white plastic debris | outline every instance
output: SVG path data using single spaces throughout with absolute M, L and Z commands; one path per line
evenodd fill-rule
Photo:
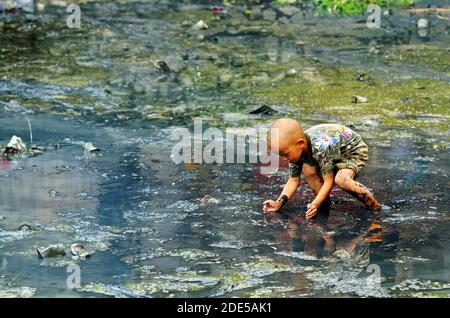
M 6 150 L 5 148 L 5 153 L 16 153 L 22 151 L 26 149 L 26 145 L 25 144 L 20 137 L 13 135 L 11 139 L 7 145 Z
M 201 20 L 197 22 L 192 28 L 195 30 L 204 30 L 208 29 L 208 25 L 202 20 Z
M 352 103 L 367 103 L 368 99 L 362 96 L 354 95 L 352 97 Z
M 84 144 L 84 149 L 89 152 L 93 152 L 100 151 L 100 149 L 95 146 L 92 142 L 88 142 Z
M 429 23 L 427 19 L 423 18 L 420 18 L 417 22 L 417 27 L 420 29 L 427 28 L 429 27 Z

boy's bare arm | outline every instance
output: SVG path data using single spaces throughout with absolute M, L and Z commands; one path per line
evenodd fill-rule
M 272 200 L 266 200 L 263 204 L 263 209 L 265 213 L 275 212 L 282 208 L 287 201 L 293 194 L 297 189 L 299 185 L 300 181 L 300 177 L 289 177 L 289 178 L 284 187 L 282 192 L 279 197 L 276 201 Z
M 318 208 L 329 195 L 333 187 L 334 183 L 334 174 L 333 172 L 329 172 L 329 173 L 323 176 L 323 184 L 314 200 L 307 206 L 308 208 L 306 215 L 307 218 L 311 218 L 315 216 L 318 212 Z

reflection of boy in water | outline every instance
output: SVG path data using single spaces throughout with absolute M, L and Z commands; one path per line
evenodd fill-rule
M 304 132 L 299 123 L 295 120 L 287 118 L 277 120 L 273 123 L 268 143 L 273 151 L 277 151 L 282 159 L 289 162 L 289 178 L 278 200 L 266 200 L 263 204 L 264 213 L 279 211 L 297 189 L 300 182 L 300 174 L 303 173 L 304 177 L 316 196 L 314 200 L 309 204 L 306 214 L 306 218 L 313 218 L 318 212 L 319 207 L 329 205 L 329 195 L 334 184 L 353 196 L 373 210 L 379 210 L 381 206 L 366 187 L 354 180 L 364 166 L 368 158 L 368 147 L 357 133 L 347 127 L 336 124 L 326 124 L 314 126 Z
M 313 223 L 307 222 L 306 224 L 303 220 L 299 220 L 294 216 L 289 216 L 288 226 L 284 236 L 282 232 L 280 236 L 288 239 L 290 243 L 292 252 L 303 252 L 308 255 L 320 258 L 333 255 L 343 261 L 348 265 L 367 266 L 370 260 L 370 246 L 367 240 L 378 228 L 374 226 L 374 223 L 366 229 L 361 228 L 360 233 L 356 235 L 348 235 L 345 233 L 337 235 L 336 232 L 331 230 L 327 223 L 328 213 L 320 214 L 321 219 L 316 219 Z

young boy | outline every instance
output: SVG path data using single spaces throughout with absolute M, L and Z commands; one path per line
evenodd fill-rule
M 277 200 L 266 200 L 263 204 L 264 213 L 276 212 L 282 208 L 297 189 L 300 182 L 300 176 L 302 172 L 308 184 L 312 189 L 316 197 L 307 207 L 306 218 L 313 218 L 318 212 L 319 207 L 329 204 L 329 195 L 334 184 L 353 196 L 373 210 L 380 210 L 381 206 L 366 187 L 354 180 L 364 166 L 368 158 L 368 147 L 357 133 L 343 125 L 335 124 L 323 124 L 311 127 L 304 132 L 298 121 L 288 118 L 277 119 L 273 124 L 268 142 L 273 151 L 278 151 L 279 156 L 284 160 L 289 162 L 289 178 L 282 192 Z

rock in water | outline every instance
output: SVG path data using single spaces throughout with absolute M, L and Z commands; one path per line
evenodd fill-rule
M 277 12 L 274 10 L 270 8 L 265 10 L 264 10 L 262 14 L 264 20 L 267 20 L 272 21 L 276 20 L 277 16 Z
M 60 256 L 65 256 L 66 254 L 64 247 L 62 244 L 58 244 L 56 245 L 52 245 L 46 248 L 42 248 L 42 249 L 37 248 L 37 251 L 39 258 L 43 259 L 46 258 Z
M 249 114 L 255 115 L 268 116 L 272 115 L 277 113 L 278 112 L 274 110 L 268 106 L 264 105 L 250 112 Z

